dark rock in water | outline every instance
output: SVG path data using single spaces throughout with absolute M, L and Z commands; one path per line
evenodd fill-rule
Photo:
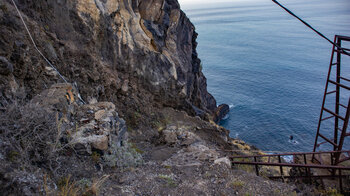
M 229 109 L 230 110 L 228 105 L 226 104 L 223 104 L 219 105 L 216 109 L 214 113 L 213 121 L 216 123 L 218 123 L 229 113 Z
M 0 74 L 3 75 L 8 75 L 13 72 L 13 65 L 4 57 L 0 56 Z

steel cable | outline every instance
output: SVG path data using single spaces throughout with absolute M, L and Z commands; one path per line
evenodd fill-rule
M 271 0 L 286 11 L 291 15 L 298 19 L 300 21 L 308 27 L 315 32 L 320 36 L 325 39 L 330 43 L 336 47 L 339 49 L 337 50 L 341 50 L 341 52 L 349 56 L 350 56 L 350 53 L 347 52 L 337 44 L 332 41 L 320 32 L 314 28 L 309 24 L 295 14 L 287 8 L 282 5 L 276 0 Z
M 15 2 L 13 1 L 15 0 L 11 0 L 14 6 L 20 17 L 20 18 L 23 23 L 26 30 L 35 48 L 38 52 L 49 65 L 54 69 L 63 80 L 65 83 L 69 83 L 67 81 L 60 73 L 55 67 L 42 53 L 38 48 L 28 28 L 18 8 Z

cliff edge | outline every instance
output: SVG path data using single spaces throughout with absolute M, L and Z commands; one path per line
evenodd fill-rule
M 11 0 L 1 0 L 0 6 L 0 194 L 9 195 L 207 195 L 258 194 L 273 195 L 294 193 L 296 186 L 267 180 L 240 170 L 233 170 L 229 157 L 236 151 L 240 154 L 246 154 L 255 149 L 241 141 L 229 138 L 229 131 L 216 124 L 229 108 L 224 105 L 217 107 L 215 99 L 207 91 L 206 79 L 201 71 L 201 63 L 196 51 L 197 34 L 193 25 L 181 10 L 177 0 L 14 0 L 33 38 L 33 44 Z M 49 65 L 36 49 L 35 44 L 47 59 L 53 66 Z

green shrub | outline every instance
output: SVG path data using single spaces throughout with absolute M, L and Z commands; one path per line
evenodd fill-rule
M 172 187 L 177 187 L 177 185 L 175 181 L 171 176 L 165 175 L 159 175 L 158 178 L 165 180 L 167 184 L 167 186 Z
M 239 189 L 243 187 L 245 184 L 243 181 L 237 180 L 238 181 L 233 181 L 232 183 L 232 187 L 235 189 Z
M 104 162 L 107 166 L 114 167 L 123 168 L 136 167 L 142 164 L 143 164 L 143 159 L 140 153 L 139 153 L 133 148 L 131 146 L 128 142 L 125 142 L 124 146 L 119 147 L 115 144 L 112 145 L 109 153 L 104 155 L 103 158 L 104 158 Z

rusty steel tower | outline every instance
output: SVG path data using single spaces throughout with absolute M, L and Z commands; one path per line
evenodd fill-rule
M 348 131 L 348 127 L 350 112 L 350 66 L 346 67 L 342 66 L 343 59 L 350 57 L 350 36 L 335 35 L 334 42 L 329 39 L 295 14 L 275 0 L 271 0 L 275 3 L 304 24 L 323 38 L 333 45 L 331 57 L 321 110 L 318 123 L 314 146 L 312 152 L 293 152 L 277 154 L 263 154 L 236 156 L 231 156 L 232 162 L 234 164 L 250 165 L 254 167 L 257 176 L 261 174 L 260 170 L 262 166 L 279 167 L 280 171 L 278 175 L 269 176 L 270 179 L 279 179 L 283 181 L 287 179 L 309 179 L 312 183 L 311 179 L 324 179 L 339 180 L 339 188 L 342 193 L 350 194 L 350 187 L 343 187 L 343 181 L 350 179 L 350 168 L 349 164 L 344 164 L 345 161 L 350 161 L 350 151 L 349 140 L 345 140 L 350 137 L 350 131 Z M 292 170 L 298 168 L 300 173 L 286 173 L 285 168 Z M 293 156 L 293 161 L 287 162 L 281 158 Z
M 331 165 L 337 165 L 342 162 L 350 160 L 350 153 L 341 153 L 341 151 L 350 149 L 345 147 L 344 144 L 346 137 L 350 136 L 350 132 L 347 130 L 350 112 L 350 97 L 348 96 L 350 91 L 350 79 L 344 77 L 341 67 L 342 61 L 342 57 L 350 57 L 349 53 L 350 49 L 342 47 L 344 41 L 350 43 L 350 37 L 344 36 L 336 35 L 334 39 L 332 52 L 323 100 L 314 146 L 313 152 L 320 151 L 320 145 L 326 144 L 330 145 L 333 151 L 338 151 L 331 158 Z M 333 127 L 334 125 L 332 138 L 326 136 L 325 132 L 330 130 L 322 127 L 325 121 L 331 121 Z M 322 161 L 313 156 L 313 159 L 322 164 Z M 348 100 L 341 99 L 341 98 L 344 93 Z M 330 104 L 326 105 L 328 101 Z M 342 103 L 342 101 L 347 103 Z M 333 108 L 329 107 L 333 106 Z

